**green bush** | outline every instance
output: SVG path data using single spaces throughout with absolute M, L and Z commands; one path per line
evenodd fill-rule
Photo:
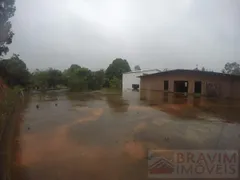
M 110 87 L 111 88 L 117 89 L 121 88 L 121 85 L 122 81 L 116 77 L 115 76 L 109 81 Z

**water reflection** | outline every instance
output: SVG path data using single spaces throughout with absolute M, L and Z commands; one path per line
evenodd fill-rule
M 239 118 L 240 102 L 239 100 L 225 99 L 213 99 L 191 95 L 186 96 L 181 94 L 170 93 L 161 91 L 141 91 L 140 93 L 141 99 L 146 101 L 147 104 L 155 108 L 177 116 L 184 118 L 198 118 L 202 113 L 208 116 L 204 118 L 207 119 L 207 118 L 211 119 L 210 115 L 211 116 L 222 119 L 223 121 L 230 122 L 240 122 Z
M 106 101 L 108 105 L 108 106 L 116 112 L 124 112 L 128 111 L 129 104 L 127 99 L 126 101 L 123 97 L 122 93 L 118 93 L 120 94 L 106 95 L 105 96 Z

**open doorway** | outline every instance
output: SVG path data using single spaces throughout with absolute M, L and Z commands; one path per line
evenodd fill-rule
M 169 81 L 165 80 L 164 83 L 164 91 L 168 91 L 169 87 Z
M 202 84 L 202 82 L 200 81 L 195 81 L 195 84 L 194 93 L 199 94 L 201 94 Z
M 185 93 L 189 92 L 188 91 L 188 81 L 174 81 L 174 92 Z

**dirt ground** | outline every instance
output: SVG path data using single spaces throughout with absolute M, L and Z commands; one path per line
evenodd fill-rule
M 90 93 L 86 94 L 80 93 L 52 93 L 46 96 L 33 95 L 24 113 L 24 119 L 21 126 L 18 139 L 19 145 L 16 156 L 16 164 L 15 179 L 28 180 L 77 180 L 81 179 L 86 180 L 105 180 L 109 179 L 114 180 L 143 180 L 148 179 L 147 174 L 147 151 L 153 149 L 240 149 L 240 127 L 238 118 L 240 117 L 240 101 L 223 101 L 209 100 L 202 98 L 179 98 L 168 95 L 161 98 L 158 94 L 153 92 L 151 100 L 140 100 L 140 92 L 126 92 L 121 94 L 112 94 Z

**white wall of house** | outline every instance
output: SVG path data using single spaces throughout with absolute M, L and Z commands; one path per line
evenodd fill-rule
M 122 80 L 122 89 L 123 91 L 132 90 L 132 84 L 139 84 L 139 90 L 140 88 L 140 80 L 139 76 L 142 76 L 144 74 L 153 74 L 159 72 L 159 70 L 158 69 L 154 69 L 152 70 L 145 70 L 133 71 L 125 73 L 123 73 Z

